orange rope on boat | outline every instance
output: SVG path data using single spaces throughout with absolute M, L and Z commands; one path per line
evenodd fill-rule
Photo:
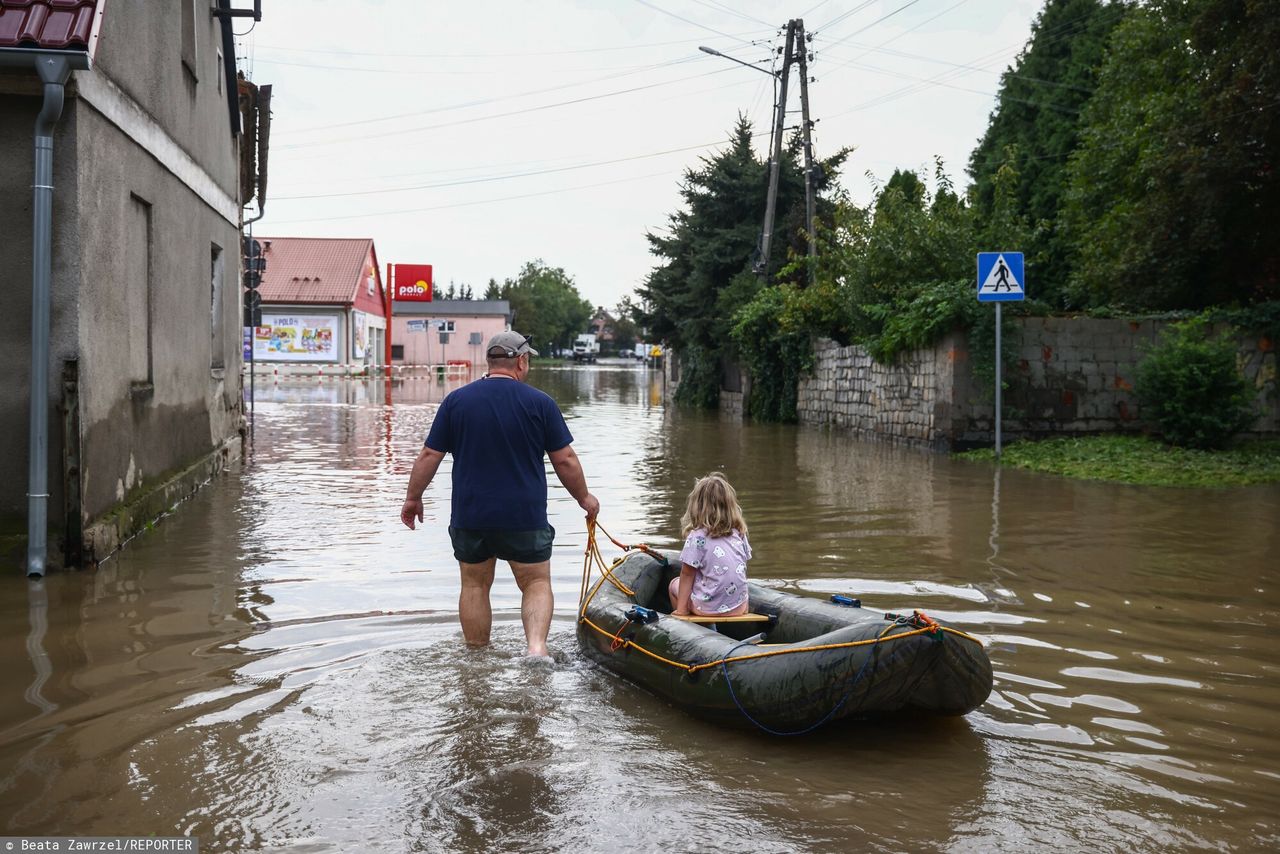
M 630 622 L 625 619 L 615 634 L 596 624 L 585 615 L 587 607 L 600 587 L 608 580 L 626 596 L 634 596 L 634 592 L 614 576 L 612 571 L 625 559 L 625 555 L 607 566 L 596 542 L 595 533 L 597 527 L 613 544 L 626 551 L 642 551 L 661 561 L 667 561 L 664 557 L 645 545 L 624 545 L 610 535 L 597 523 L 593 522 L 588 524 L 588 535 L 584 558 L 583 578 L 580 590 L 579 622 L 611 639 L 611 650 L 634 649 L 655 660 L 682 670 L 691 675 L 699 671 L 729 663 L 774 657 L 788 654 L 869 646 L 926 634 L 948 633 L 982 645 L 981 639 L 962 631 L 941 625 L 917 609 L 912 615 L 924 626 L 893 634 L 889 634 L 894 627 L 911 625 L 904 622 L 894 622 L 885 627 L 877 637 L 854 641 L 779 649 L 720 659 L 700 664 L 685 664 L 659 655 L 621 636 Z M 593 559 L 601 571 L 601 577 L 594 587 L 590 587 Z

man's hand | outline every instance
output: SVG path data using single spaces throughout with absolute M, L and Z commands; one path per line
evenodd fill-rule
M 423 521 L 423 506 L 421 496 L 432 480 L 445 454 L 425 446 L 415 461 L 411 472 L 405 500 L 402 506 L 400 517 L 402 522 L 412 530 L 416 528 L 416 522 Z
M 419 522 L 423 520 L 423 504 L 421 498 L 416 499 L 406 498 L 402 506 L 400 516 L 401 520 L 406 526 L 412 530 L 416 529 L 415 522 Z
M 598 515 L 600 507 L 599 501 L 589 491 L 578 503 L 582 509 L 586 512 L 586 520 L 589 524 L 595 521 Z

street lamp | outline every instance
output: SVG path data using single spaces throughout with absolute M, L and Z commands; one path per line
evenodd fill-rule
M 706 46 L 699 46 L 699 50 L 707 54 L 727 59 L 731 61 L 752 69 L 757 70 L 770 76 L 777 78 L 779 73 L 767 70 L 757 65 L 749 63 L 723 53 L 713 48 Z
M 795 21 L 790 21 L 787 26 L 782 72 L 773 72 L 722 53 L 710 47 L 700 46 L 699 50 L 710 55 L 721 57 L 767 74 L 775 79 L 777 98 L 770 147 L 771 151 L 769 175 L 769 184 L 763 225 L 759 246 L 760 257 L 754 266 L 757 274 L 767 275 L 771 245 L 777 192 L 788 79 L 795 40 Z

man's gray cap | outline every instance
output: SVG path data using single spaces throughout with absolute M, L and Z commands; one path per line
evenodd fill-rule
M 530 346 L 527 337 L 514 331 L 505 331 L 495 335 L 489 340 L 485 355 L 498 358 L 513 358 L 524 352 L 534 356 L 539 355 L 538 351 Z

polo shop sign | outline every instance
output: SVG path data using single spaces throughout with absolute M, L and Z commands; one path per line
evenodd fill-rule
M 432 265 L 406 264 L 393 264 L 393 298 L 397 301 L 407 301 L 430 302 L 432 298 Z

